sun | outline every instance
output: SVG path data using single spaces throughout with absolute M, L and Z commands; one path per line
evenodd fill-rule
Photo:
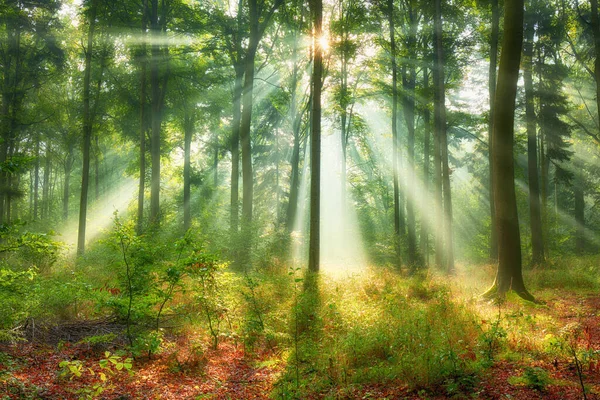
M 326 53 L 329 51 L 330 47 L 329 38 L 327 34 L 322 34 L 321 36 L 317 38 L 317 41 L 318 45 L 323 52 Z

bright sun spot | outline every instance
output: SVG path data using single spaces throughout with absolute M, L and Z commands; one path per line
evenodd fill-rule
M 327 34 L 322 34 L 318 39 L 317 41 L 319 46 L 325 54 L 326 53 L 328 52 L 330 47 L 329 38 Z

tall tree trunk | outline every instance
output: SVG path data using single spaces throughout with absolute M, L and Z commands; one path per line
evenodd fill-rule
M 290 115 L 292 115 L 292 131 L 294 139 L 291 160 L 291 168 L 290 191 L 288 205 L 286 215 L 286 228 L 289 233 L 293 230 L 298 206 L 299 186 L 300 137 L 300 130 L 302 122 L 303 110 L 298 110 L 297 103 L 297 95 L 298 73 L 299 67 L 297 61 L 297 47 L 295 44 L 293 52 L 294 67 L 292 73 L 292 84 L 290 105 L 291 109 Z
M 594 48 L 595 56 L 594 71 L 596 87 L 596 98 L 598 114 L 598 119 L 600 122 L 600 18 L 598 12 L 598 0 L 590 0 L 591 10 L 591 25 L 593 33 L 594 41 Z
M 94 137 L 94 201 L 98 201 L 100 194 L 100 153 L 99 140 L 99 136 L 97 133 Z
M 231 190 L 230 213 L 230 228 L 232 233 L 237 234 L 238 230 L 239 218 L 239 156 L 240 134 L 241 112 L 241 100 L 243 88 L 244 69 L 242 65 L 237 65 L 235 69 L 236 73 L 233 95 L 232 134 L 231 143 L 232 168 L 231 171 Z
M 46 143 L 45 160 L 44 171 L 42 191 L 42 212 L 41 212 L 43 221 L 48 217 L 49 205 L 50 178 L 51 174 L 51 160 L 49 152 L 49 142 Z M 8 212 L 6 216 L 9 216 Z
M 576 226 L 576 253 L 581 256 L 585 251 L 585 226 L 584 211 L 585 207 L 584 194 L 584 183 L 581 175 L 577 173 L 574 180 L 574 210 Z
M 150 27 L 152 34 L 150 73 L 151 97 L 152 108 L 151 123 L 151 166 L 152 164 L 151 174 L 150 224 L 158 224 L 160 216 L 160 188 L 161 168 L 160 151 L 162 115 L 162 101 L 159 72 L 159 61 L 163 55 L 159 43 L 160 29 L 158 17 L 158 0 L 151 0 L 150 21 Z M 162 91 L 166 90 L 163 86 Z
M 64 166 L 64 176 L 63 199 L 63 221 L 67 221 L 69 214 L 70 183 L 71 173 L 73 165 L 73 156 L 74 146 L 72 142 L 69 142 L 68 148 Z
M 434 97 L 434 121 L 436 132 L 438 133 L 442 174 L 442 185 L 444 212 L 443 224 L 444 234 L 444 269 L 449 273 L 454 272 L 454 259 L 452 225 L 452 209 L 450 179 L 446 122 L 445 91 L 444 56 L 443 41 L 443 28 L 442 23 L 441 0 L 435 0 L 434 27 L 434 44 L 435 48 L 434 75 L 434 82 L 435 86 Z
M 493 127 L 494 105 L 496 86 L 496 75 L 499 35 L 499 26 L 500 16 L 498 0 L 491 0 L 492 14 L 492 26 L 490 47 L 489 82 L 488 80 L 489 94 L 489 101 L 490 105 L 489 109 L 488 132 L 488 150 L 489 172 L 489 191 L 490 213 L 491 223 L 490 246 L 489 259 L 496 262 L 498 255 L 498 245 L 494 205 L 493 182 L 492 183 L 493 171 Z
M 218 139 L 215 134 L 215 142 L 213 152 L 213 185 L 215 189 L 217 189 L 219 182 L 218 176 L 219 154 L 219 146 Z
M 515 103 L 523 37 L 523 22 L 524 4 L 523 0 L 505 0 L 504 36 L 499 67 L 498 82 L 495 103 L 493 142 L 494 154 L 493 160 L 494 166 L 494 186 L 495 208 L 498 236 L 499 263 L 496 278 L 494 285 L 486 295 L 501 296 L 512 289 L 523 298 L 534 301 L 533 297 L 526 289 L 523 281 L 520 236 L 514 178 L 514 156 L 513 152 L 514 138 L 514 117 Z
M 253 97 L 255 66 L 255 59 L 256 53 L 260 39 L 259 24 L 259 12 L 258 5 L 256 0 L 249 0 L 249 18 L 250 32 L 248 48 L 244 62 L 244 83 L 242 97 L 242 111 L 240 129 L 240 137 L 242 157 L 242 182 L 243 186 L 242 213 L 243 223 L 248 228 L 252 221 L 253 207 L 253 181 L 252 158 L 250 132 L 253 107 Z
M 139 170 L 138 197 L 136 229 L 136 234 L 141 235 L 143 231 L 146 171 L 146 146 L 147 124 L 147 51 L 146 47 L 148 16 L 148 0 L 142 0 L 142 42 L 140 48 L 140 101 L 139 105 L 140 109 L 139 154 L 140 159 Z
M 424 148 L 423 152 L 424 156 L 423 165 L 423 188 L 424 196 L 422 204 L 426 207 L 423 211 L 427 210 L 430 203 L 429 183 L 430 155 L 430 144 L 431 130 L 430 111 L 428 107 L 429 99 L 429 72 L 426 66 L 423 70 L 423 88 L 426 98 L 425 106 L 423 110 L 424 140 Z M 429 265 L 429 231 L 427 223 L 423 217 L 426 214 L 422 212 L 420 238 L 420 247 L 423 254 L 425 265 Z
M 34 193 L 33 204 L 34 204 L 33 211 L 34 209 L 33 215 L 33 219 L 36 220 L 38 219 L 39 209 L 39 185 L 40 163 L 40 142 L 39 133 L 37 133 L 35 141 L 35 151 L 36 157 L 35 155 L 34 176 Z
M 190 194 L 191 190 L 191 144 L 194 124 L 191 116 L 187 114 L 184 118 L 184 166 L 183 170 L 184 184 L 183 192 L 184 218 L 184 230 L 186 231 L 190 228 L 191 224 Z M 186 109 L 186 115 L 188 112 Z
M 390 47 L 392 70 L 392 159 L 393 179 L 394 201 L 394 227 L 396 236 L 395 241 L 398 265 L 401 263 L 400 252 L 400 241 L 401 223 L 400 202 L 399 173 L 398 166 L 399 150 L 397 121 L 398 119 L 398 100 L 397 79 L 398 71 L 396 57 L 395 27 L 394 12 L 394 4 L 393 0 L 388 0 L 387 4 L 388 10 L 388 20 L 390 31 Z
M 402 77 L 404 93 L 403 98 L 403 108 L 407 131 L 407 143 L 408 147 L 407 152 L 407 171 L 406 178 L 407 182 L 406 186 L 407 192 L 412 192 L 412 195 L 408 195 L 406 204 L 407 218 L 408 244 L 408 263 L 411 268 L 415 267 L 417 262 L 416 237 L 414 203 L 416 199 L 414 184 L 414 155 L 415 133 L 415 105 L 414 94 L 416 83 L 416 73 L 413 61 L 406 72 L 406 68 L 402 68 Z M 413 40 L 409 39 L 409 47 L 416 52 L 416 44 Z
M 88 194 L 89 183 L 90 153 L 92 130 L 92 121 L 90 105 L 90 86 L 92 62 L 93 43 L 96 20 L 96 16 L 97 0 L 92 0 L 89 19 L 89 27 L 87 39 L 87 46 L 85 56 L 85 60 L 83 90 L 83 135 L 82 156 L 83 160 L 82 173 L 82 181 L 80 199 L 79 222 L 77 252 L 81 256 L 85 251 L 85 242 Z
M 323 50 L 318 41 L 322 35 L 323 5 L 322 0 L 310 0 L 310 7 L 313 14 L 313 28 L 314 32 L 313 43 L 314 52 L 313 57 L 312 90 L 313 101 L 312 109 L 311 132 L 311 171 L 310 216 L 309 260 L 308 269 L 312 272 L 318 272 L 320 268 L 320 183 L 321 161 L 321 103 L 323 71 Z
M 537 265 L 544 262 L 544 249 L 542 231 L 542 224 L 540 206 L 537 155 L 537 135 L 536 118 L 534 104 L 533 73 L 532 74 L 533 62 L 533 46 L 534 28 L 533 21 L 526 22 L 525 35 L 523 71 L 524 79 L 528 144 L 528 165 L 529 199 L 532 251 L 532 257 L 531 261 L 532 265 Z

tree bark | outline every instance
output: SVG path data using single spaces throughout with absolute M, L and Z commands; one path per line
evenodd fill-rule
M 85 241 L 89 180 L 91 138 L 92 134 L 92 119 L 90 105 L 90 86 L 92 62 L 93 43 L 96 21 L 96 16 L 97 0 L 92 0 L 89 18 L 89 27 L 87 39 L 87 46 L 85 56 L 85 63 L 83 89 L 83 137 L 82 156 L 83 160 L 82 173 L 82 179 L 80 199 L 79 222 L 77 252 L 78 255 L 83 255 L 85 251 Z
M 138 197 L 136 228 L 136 234 L 141 235 L 143 230 L 145 194 L 146 172 L 146 138 L 148 126 L 147 125 L 147 55 L 146 42 L 147 36 L 146 32 L 147 28 L 147 0 L 142 0 L 142 42 L 140 50 L 140 101 L 139 105 L 140 109 L 139 154 L 140 159 L 139 170 Z
M 191 145 L 194 123 L 192 117 L 189 115 L 187 109 L 184 119 L 184 164 L 183 171 L 184 185 L 183 189 L 184 223 L 184 231 L 187 231 L 191 225 L 191 211 L 190 207 L 191 193 Z
M 250 134 L 253 105 L 253 95 L 255 68 L 255 59 L 256 53 L 260 39 L 259 26 L 259 14 L 258 5 L 256 0 L 249 0 L 249 18 L 250 32 L 249 43 L 244 63 L 244 83 L 242 97 L 242 109 L 240 129 L 240 137 L 242 157 L 242 182 L 243 186 L 242 215 L 243 223 L 247 228 L 252 223 L 253 205 L 253 181 L 252 158 Z
M 596 98 L 598 114 L 598 119 L 600 122 L 600 18 L 598 12 L 598 0 L 590 0 L 591 10 L 591 24 L 594 40 L 594 49 L 596 58 L 594 64 L 594 71 L 596 87 Z
M 68 221 L 69 211 L 70 185 L 70 181 L 73 164 L 73 156 L 74 146 L 71 141 L 68 146 L 67 154 L 65 159 L 64 170 L 64 176 L 63 199 L 63 221 Z
M 491 0 L 492 14 L 492 26 L 490 46 L 489 83 L 489 102 L 490 104 L 488 126 L 488 150 L 489 172 L 489 192 L 490 212 L 491 224 L 490 247 L 489 259 L 496 262 L 498 255 L 498 245 L 494 205 L 493 180 L 493 127 L 494 105 L 496 86 L 496 75 L 499 35 L 499 24 L 500 16 L 498 0 Z
M 574 210 L 576 225 L 576 253 L 579 255 L 583 255 L 585 251 L 586 240 L 585 239 L 585 226 L 584 211 L 585 207 L 584 192 L 584 183 L 580 174 L 575 174 L 574 183 Z
M 159 24 L 158 11 L 158 0 L 151 0 L 150 21 L 150 29 L 152 33 L 150 72 L 151 98 L 152 107 L 151 124 L 151 140 L 150 147 L 152 169 L 151 172 L 150 224 L 158 224 L 160 219 L 160 205 L 161 151 L 161 135 L 162 115 L 164 100 L 164 96 L 166 89 L 166 73 L 161 87 L 159 72 L 159 61 L 165 56 L 165 52 L 160 49 L 159 38 L 162 29 Z M 161 19 L 161 23 L 164 25 L 165 21 Z
M 526 119 L 528 142 L 528 169 L 530 224 L 531 230 L 532 255 L 531 265 L 538 265 L 544 262 L 544 250 L 542 230 L 539 190 L 537 155 L 537 135 L 536 118 L 534 104 L 533 73 L 532 74 L 533 62 L 533 46 L 534 28 L 533 21 L 527 21 L 525 33 L 523 72 L 525 91 Z
M 44 221 L 48 217 L 49 213 L 49 198 L 50 188 L 51 166 L 51 159 L 49 149 L 50 145 L 48 141 L 46 142 L 45 157 L 44 174 L 43 178 L 42 195 L 42 204 L 41 217 Z M 10 202 L 9 200 L 7 210 L 7 219 L 10 219 Z
M 398 117 L 398 99 L 397 78 L 398 72 L 396 56 L 395 28 L 394 11 L 394 4 L 393 0 L 388 0 L 387 4 L 388 10 L 388 19 L 390 31 L 390 52 L 392 68 L 392 159 L 393 179 L 394 201 L 394 215 L 395 243 L 397 256 L 398 266 L 401 264 L 400 247 L 401 218 L 400 207 L 399 173 L 398 166 L 399 150 L 397 121 Z
M 434 119 L 435 129 L 439 138 L 440 157 L 442 173 L 442 186 L 444 213 L 443 223 L 444 235 L 444 255 L 443 262 L 445 271 L 451 274 L 454 270 L 454 258 L 452 224 L 452 209 L 450 179 L 450 173 L 448 159 L 448 151 L 446 121 L 445 92 L 444 56 L 443 41 L 443 34 L 441 0 L 435 0 L 434 27 L 434 36 L 435 58 L 433 71 L 435 88 L 434 95 Z
M 429 72 L 426 66 L 423 70 L 423 88 L 426 98 L 425 106 L 423 110 L 424 139 L 423 178 L 423 188 L 424 196 L 422 204 L 426 207 L 430 204 L 429 182 L 430 158 L 430 148 L 431 126 L 428 93 L 429 95 Z M 422 250 L 425 265 L 428 265 L 429 261 L 429 231 L 427 223 L 423 217 L 424 213 L 423 212 L 421 220 L 420 241 L 421 252 Z
M 231 176 L 230 216 L 230 228 L 232 233 L 237 234 L 238 230 L 239 220 L 239 157 L 240 132 L 241 112 L 241 101 L 243 86 L 244 70 L 242 65 L 237 64 L 235 68 L 236 74 L 234 86 L 233 97 L 232 131 L 231 148 L 232 163 Z
M 533 297 L 527 290 L 523 281 L 520 237 L 514 178 L 514 156 L 513 152 L 514 138 L 514 117 L 515 103 L 523 37 L 523 22 L 524 4 L 523 0 L 505 0 L 504 35 L 499 67 L 498 82 L 496 94 L 493 127 L 493 153 L 495 211 L 498 233 L 499 261 L 495 284 L 485 295 L 502 297 L 511 289 L 525 299 L 534 301 Z
M 310 7 L 313 14 L 313 28 L 314 32 L 313 43 L 314 52 L 313 57 L 312 90 L 313 99 L 311 127 L 311 166 L 310 219 L 309 258 L 308 270 L 312 272 L 318 272 L 320 268 L 320 182 L 321 160 L 321 103 L 323 68 L 323 50 L 318 41 L 322 34 L 323 6 L 322 0 L 311 0 Z

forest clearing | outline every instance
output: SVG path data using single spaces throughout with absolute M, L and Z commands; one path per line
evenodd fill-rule
M 600 399 L 600 13 L 595 0 L 0 0 L 0 399 Z

